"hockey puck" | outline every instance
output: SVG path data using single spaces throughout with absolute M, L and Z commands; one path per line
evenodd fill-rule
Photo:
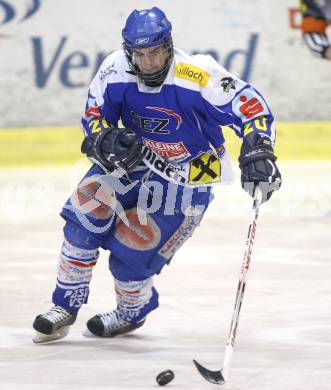
M 173 371 L 171 370 L 166 370 L 164 371 L 163 371 L 157 375 L 156 380 L 159 386 L 163 386 L 169 383 L 173 380 L 175 376 Z

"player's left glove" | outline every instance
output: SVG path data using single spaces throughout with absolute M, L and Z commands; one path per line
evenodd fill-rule
M 133 170 L 136 166 L 142 162 L 144 156 L 142 150 L 142 144 L 138 142 L 135 133 L 129 128 L 114 128 L 109 128 L 93 134 L 86 136 L 82 144 L 81 149 L 82 153 L 85 153 L 90 160 L 99 165 L 106 171 L 111 172 L 118 168 L 122 168 L 127 173 Z
M 244 138 L 239 157 L 239 164 L 241 171 L 241 179 L 242 187 L 252 196 L 254 196 L 254 186 L 258 184 L 262 192 L 262 201 L 268 201 L 274 191 L 279 189 L 281 185 L 281 175 L 275 162 L 277 158 L 274 154 L 271 140 L 268 137 L 252 132 Z

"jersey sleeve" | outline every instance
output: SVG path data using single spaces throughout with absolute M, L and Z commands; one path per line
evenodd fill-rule
M 109 55 L 103 62 L 91 83 L 89 87 L 87 100 L 81 122 L 85 136 L 90 134 L 112 126 L 117 126 L 120 116 L 120 103 L 114 102 L 109 91 L 111 79 L 115 71 L 112 70 L 114 62 L 112 55 Z
M 208 115 L 209 122 L 213 122 L 216 126 L 227 126 L 233 129 L 239 138 L 243 138 L 252 132 L 255 132 L 269 137 L 274 143 L 275 139 L 275 123 L 273 115 L 267 103 L 264 98 L 254 87 L 231 74 L 214 60 L 209 69 L 209 79 L 206 87 L 202 89 L 202 94 Z

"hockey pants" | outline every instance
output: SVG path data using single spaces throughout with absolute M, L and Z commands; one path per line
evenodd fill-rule
M 61 213 L 66 222 L 64 229 L 64 241 L 58 263 L 56 287 L 52 295 L 53 302 L 72 313 L 76 313 L 83 304 L 87 303 L 92 272 L 99 255 L 99 248 L 110 250 L 109 267 L 114 279 L 117 307 L 122 318 L 130 322 L 138 322 L 150 312 L 158 307 L 158 294 L 153 284 L 153 276 L 161 272 L 164 265 L 169 263 L 175 253 L 191 235 L 200 222 L 202 216 L 212 197 L 209 187 L 185 190 L 185 187 L 170 184 L 153 173 L 153 186 L 146 182 L 142 187 L 141 182 L 125 191 L 128 182 L 120 181 L 124 188 L 114 191 L 117 203 L 109 195 L 119 183 L 104 183 L 105 175 L 98 166 L 93 166 L 89 171 L 65 205 Z M 146 198 L 145 207 L 146 213 L 140 219 L 141 201 Z M 131 174 L 131 180 L 141 180 L 142 172 Z M 203 211 L 196 213 L 187 213 L 188 208 Z M 158 187 L 158 194 L 154 189 Z

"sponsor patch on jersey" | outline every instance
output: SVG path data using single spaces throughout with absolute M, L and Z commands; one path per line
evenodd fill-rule
M 144 162 L 151 170 L 167 180 L 183 185 L 195 186 L 210 185 L 213 183 L 221 181 L 221 167 L 219 158 L 214 152 L 208 152 L 202 153 L 197 157 L 189 161 L 183 162 L 177 162 L 166 159 L 158 155 L 150 148 L 144 148 L 143 152 L 144 154 Z
M 243 122 L 247 122 L 249 120 L 258 116 L 266 115 L 271 114 L 265 102 L 252 88 L 248 88 L 243 91 L 236 96 L 232 103 L 233 110 L 235 114 L 241 118 Z
M 96 117 L 94 118 L 99 118 L 101 115 L 98 104 L 96 102 L 96 97 L 92 94 L 90 90 L 88 92 L 88 98 L 86 104 L 85 111 L 85 115 L 87 118 L 91 116 Z
M 216 147 L 217 156 L 220 158 L 218 159 L 222 159 L 224 157 L 225 153 L 225 147 L 222 145 L 217 148 Z
M 238 82 L 239 81 L 232 79 L 234 78 L 228 77 L 224 77 L 220 80 L 221 86 L 222 88 L 225 93 L 229 93 L 231 90 L 232 89 L 236 90 L 236 85 Z
M 113 64 L 105 68 L 100 70 L 99 78 L 102 82 L 108 76 L 112 74 L 116 74 L 118 73 L 117 71 L 113 69 L 115 65 L 115 63 L 113 63 Z
M 179 161 L 184 159 L 190 155 L 184 144 L 182 142 L 172 143 L 167 143 L 158 141 L 150 140 L 152 139 L 143 138 L 144 145 L 151 149 L 158 155 L 175 161 Z
M 176 163 L 162 157 L 156 154 L 152 149 L 148 148 L 144 148 L 143 152 L 144 154 L 144 162 L 151 170 L 167 180 L 178 183 L 184 185 L 188 182 L 189 166 L 189 162 L 185 163 Z
M 175 74 L 176 77 L 181 78 L 185 80 L 191 81 L 198 84 L 199 86 L 204 87 L 207 85 L 210 77 L 210 74 L 204 70 L 191 64 L 181 63 L 180 63 L 176 65 Z
M 162 134 L 169 134 L 170 132 L 169 130 L 165 129 L 169 124 L 170 123 L 170 119 L 166 118 L 154 118 L 140 115 L 133 111 L 130 111 L 130 113 L 133 124 L 139 127 L 144 131 L 151 133 Z
M 88 117 L 92 116 L 98 118 L 101 116 L 99 108 L 95 102 L 95 105 L 92 106 L 86 109 L 85 113 L 86 117 Z
M 218 156 L 213 153 L 202 153 L 196 158 L 190 161 L 189 182 L 197 184 L 199 183 L 204 184 L 214 182 L 219 182 L 221 174 L 221 167 L 220 162 Z
M 181 115 L 180 115 L 173 111 L 173 110 L 162 107 L 155 107 L 147 106 L 146 108 L 151 110 L 155 110 L 161 112 L 162 112 L 172 117 L 177 121 L 176 130 L 179 128 L 182 122 L 182 118 Z

